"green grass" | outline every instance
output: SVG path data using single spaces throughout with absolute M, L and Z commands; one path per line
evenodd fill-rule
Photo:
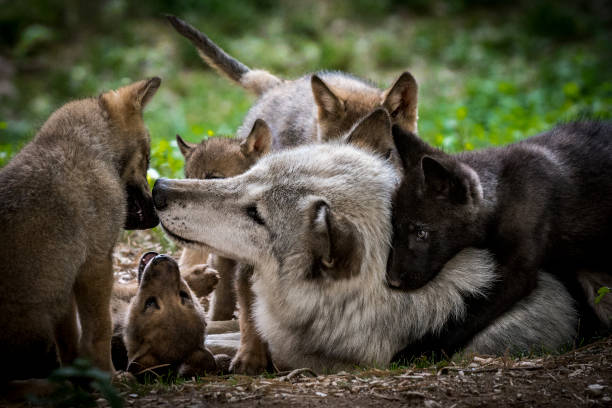
M 13 82 L 16 92 L 10 96 L 0 96 L 0 166 L 5 164 L 32 136 L 53 110 L 70 99 L 93 95 L 143 77 L 157 75 L 163 78 L 162 86 L 144 115 L 153 139 L 150 177 L 182 177 L 183 160 L 174 141 L 177 133 L 193 143 L 207 137 L 233 134 L 255 98 L 207 68 L 187 41 L 174 32 L 157 13 L 166 10 L 180 14 L 207 33 L 233 55 L 250 66 L 267 69 L 288 79 L 320 69 L 343 69 L 387 87 L 404 70 L 411 70 L 419 82 L 419 134 L 426 140 L 451 152 L 510 143 L 544 130 L 561 121 L 585 117 L 611 118 L 612 92 L 609 45 L 610 33 L 595 16 L 559 7 L 551 14 L 526 5 L 515 10 L 471 9 L 460 2 L 444 2 L 447 12 L 434 17 L 425 2 L 413 2 L 409 8 L 398 8 L 392 0 L 380 3 L 335 1 L 332 7 L 319 0 L 307 5 L 293 4 L 278 5 L 271 0 L 256 6 L 242 2 L 233 6 L 214 1 L 197 7 L 187 2 L 172 6 L 156 1 L 149 11 L 134 11 L 130 2 L 116 1 L 116 9 L 104 10 L 101 18 L 96 33 L 85 29 L 72 41 L 66 41 L 66 34 L 52 25 L 25 25 L 10 54 L 19 68 L 37 62 L 38 70 L 18 70 Z M 561 23 L 571 35 L 558 30 Z

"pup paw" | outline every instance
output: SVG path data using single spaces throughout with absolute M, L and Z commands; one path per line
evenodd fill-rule
M 184 278 L 187 283 L 197 297 L 204 297 L 210 294 L 215 288 L 219 280 L 219 276 L 218 272 L 207 264 L 199 264 L 192 267 L 185 273 Z
M 241 347 L 231 363 L 229 370 L 236 373 L 250 375 L 255 375 L 263 373 L 263 372 L 272 368 L 271 360 L 268 358 L 268 354 L 265 347 L 251 348 L 245 348 Z

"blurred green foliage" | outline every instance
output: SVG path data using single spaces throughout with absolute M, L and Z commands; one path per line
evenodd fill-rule
M 410 70 L 420 83 L 419 133 L 427 140 L 450 151 L 505 144 L 542 131 L 561 121 L 584 117 L 611 118 L 612 95 L 611 6 L 602 1 L 515 1 L 510 5 L 500 0 L 414 0 L 258 1 L 192 0 L 135 2 L 126 0 L 80 1 L 39 0 L 3 3 L 0 19 L 0 167 L 31 138 L 53 110 L 70 99 L 89 96 L 154 74 L 163 77 L 162 87 L 144 114 L 153 139 L 150 178 L 182 176 L 182 158 L 174 142 L 176 133 L 193 142 L 212 136 L 233 134 L 254 99 L 237 86 L 218 76 L 202 63 L 190 43 L 174 32 L 161 16 L 165 13 L 175 13 L 202 30 L 231 54 L 251 67 L 265 68 L 278 75 L 290 78 L 321 69 L 348 71 L 386 87 L 404 70 Z

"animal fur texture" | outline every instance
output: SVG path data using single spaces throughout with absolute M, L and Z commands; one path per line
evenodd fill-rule
M 537 271 L 543 268 L 555 274 L 566 286 L 580 306 L 582 336 L 588 337 L 599 328 L 598 320 L 578 280 L 579 270 L 609 271 L 606 248 L 612 237 L 612 122 L 585 121 L 564 124 L 552 130 L 511 145 L 450 155 L 427 145 L 417 136 L 395 128 L 394 135 L 405 169 L 405 175 L 394 202 L 394 240 L 387 278 L 393 286 L 409 290 L 420 287 L 435 275 L 449 259 L 465 247 L 487 248 L 494 254 L 498 263 L 496 274 L 498 281 L 489 299 L 472 299 L 472 312 L 437 338 L 430 338 L 423 346 L 451 353 L 462 347 L 477 333 L 537 286 Z
M 243 175 L 224 180 L 158 180 L 153 191 L 155 205 L 166 233 L 182 245 L 208 248 L 220 254 L 254 266 L 253 287 L 256 294 L 254 317 L 259 333 L 269 346 L 273 360 L 278 367 L 291 368 L 307 366 L 319 371 L 333 371 L 356 364 L 387 366 L 398 351 L 429 333 L 436 333 L 466 313 L 465 297 L 486 295 L 496 279 L 494 258 L 486 250 L 466 249 L 449 261 L 438 276 L 422 288 L 406 293 L 389 288 L 384 278 L 391 237 L 391 197 L 399 181 L 398 174 L 388 162 L 352 146 L 327 144 L 307 146 L 268 155 Z M 559 282 L 542 273 L 538 290 L 484 331 L 473 343 L 474 350 L 501 353 L 508 349 L 546 346 L 553 348 L 572 340 L 575 331 L 576 315 L 571 297 Z
M 91 98 L 70 102 L 53 113 L 30 143 L 23 148 L 0 172 L 0 241 L 2 248 L 0 252 L 0 360 L 4 363 L 0 381 L 49 374 L 41 371 L 40 357 L 54 343 L 62 365 L 70 362 L 77 356 L 87 357 L 100 369 L 111 371 L 111 320 L 109 302 L 113 281 L 112 252 L 122 228 L 150 228 L 158 224 L 146 178 L 150 139 L 141 113 L 160 85 L 160 78 L 152 78 Z

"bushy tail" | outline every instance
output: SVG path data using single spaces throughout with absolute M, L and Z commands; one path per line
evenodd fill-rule
M 198 50 L 200 55 L 204 61 L 222 75 L 237 83 L 246 89 L 258 95 L 262 94 L 268 90 L 283 82 L 282 80 L 266 71 L 260 70 L 253 70 L 229 55 L 204 34 L 189 24 L 175 16 L 167 15 L 167 19 L 179 33 L 191 41 Z

